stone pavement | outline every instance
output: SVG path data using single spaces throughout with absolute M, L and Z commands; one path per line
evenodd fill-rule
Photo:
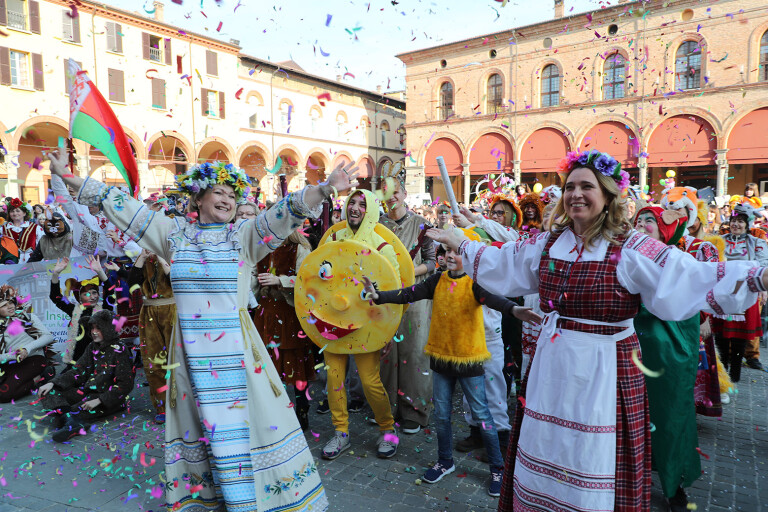
M 40 409 L 28 399 L 15 404 L 0 404 L 0 512 L 119 511 L 161 511 L 163 503 L 155 489 L 161 481 L 163 429 L 153 423 L 145 380 L 141 372 L 131 398 L 131 411 L 92 427 L 87 436 L 74 438 L 71 443 L 54 444 L 48 435 L 40 437 L 48 426 L 47 420 L 39 421 Z M 332 432 L 330 415 L 316 415 L 313 408 L 310 417 L 312 432 L 307 434 L 308 443 L 319 462 L 319 471 L 326 488 L 332 511 L 346 512 L 404 510 L 425 511 L 496 511 L 497 501 L 487 495 L 488 467 L 473 456 L 456 453 L 457 471 L 434 485 L 417 482 L 423 472 L 436 459 L 437 437 L 431 430 L 401 437 L 399 452 L 392 460 L 380 460 L 375 455 L 376 429 L 365 422 L 366 413 L 351 414 L 352 448 L 333 462 L 320 459 L 320 450 Z M 738 392 L 733 402 L 727 405 L 722 419 L 698 418 L 703 474 L 688 492 L 698 511 L 713 512 L 736 510 L 752 512 L 768 511 L 768 413 L 768 373 L 744 368 Z M 456 441 L 466 436 L 467 430 L 458 412 L 459 404 L 457 391 L 454 437 Z M 667 510 L 656 480 L 653 487 L 652 512 Z

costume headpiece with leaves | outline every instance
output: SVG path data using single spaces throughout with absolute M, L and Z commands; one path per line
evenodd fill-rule
M 580 152 L 568 152 L 564 158 L 558 163 L 558 172 L 563 173 L 569 173 L 574 169 L 580 167 L 584 167 L 592 169 L 597 172 L 613 179 L 616 183 L 621 194 L 630 186 L 629 174 L 625 171 L 621 169 L 621 164 L 609 154 L 593 149 L 592 150 Z
M 193 195 L 198 193 L 215 185 L 227 185 L 233 188 L 237 202 L 250 193 L 251 181 L 244 171 L 231 164 L 222 162 L 215 162 L 211 163 L 205 162 L 205 163 L 194 165 L 184 174 L 176 177 L 176 182 L 178 189 L 183 191 L 188 194 Z
M 31 205 L 26 201 L 17 198 L 5 197 L 6 207 L 6 211 L 10 212 L 11 209 L 16 208 L 22 209 L 25 213 L 25 217 L 30 216 L 33 210 Z

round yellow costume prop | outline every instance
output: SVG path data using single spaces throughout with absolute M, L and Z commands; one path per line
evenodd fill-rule
M 374 232 L 392 246 L 395 251 L 400 273 L 401 285 L 397 288 L 412 286 L 415 282 L 415 277 L 413 261 L 407 249 L 397 236 L 385 226 L 377 223 L 374 228 Z M 333 241 L 332 235 L 347 226 L 347 221 L 341 221 L 328 229 L 320 240 L 319 245 L 325 244 L 329 238 Z
M 402 305 L 390 304 L 369 306 L 369 300 L 363 296 L 363 283 L 358 278 L 366 276 L 384 291 L 400 288 L 401 279 L 387 259 L 370 246 L 355 240 L 348 239 L 323 243 L 305 258 L 297 276 L 294 297 L 296 313 L 304 331 L 313 342 L 331 353 L 350 354 L 378 351 L 392 339 L 399 326 L 403 309 Z M 413 266 L 409 259 L 411 276 L 413 273 Z

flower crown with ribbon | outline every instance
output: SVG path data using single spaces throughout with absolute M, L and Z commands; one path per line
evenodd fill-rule
M 218 184 L 231 186 L 235 192 L 236 200 L 239 200 L 250 193 L 251 181 L 244 171 L 231 164 L 222 162 L 216 162 L 210 163 L 207 162 L 191 166 L 185 174 L 176 177 L 176 182 L 178 189 L 188 194 L 192 195 Z
M 558 172 L 567 173 L 578 167 L 588 167 L 614 180 L 622 194 L 626 191 L 630 183 L 629 174 L 625 171 L 621 169 L 621 165 L 618 161 L 608 154 L 593 149 L 588 151 L 578 152 L 568 152 L 564 158 L 558 163 Z

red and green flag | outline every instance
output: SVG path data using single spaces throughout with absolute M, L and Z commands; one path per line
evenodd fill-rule
M 74 60 L 68 59 L 68 74 L 72 77 L 70 93 L 70 127 L 69 132 L 70 138 L 77 138 L 90 144 L 102 152 L 117 169 L 130 189 L 132 196 L 137 198 L 139 189 L 139 177 L 137 165 L 127 136 L 110 106 L 87 75 Z

